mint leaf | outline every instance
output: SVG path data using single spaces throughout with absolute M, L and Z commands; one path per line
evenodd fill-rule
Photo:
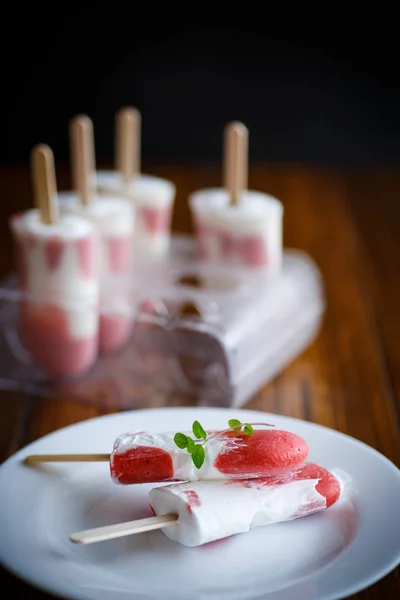
M 237 419 L 230 419 L 228 422 L 229 427 L 237 431 L 240 431 L 241 429 L 241 422 Z
M 244 433 L 248 435 L 252 435 L 254 433 L 254 429 L 253 428 L 250 424 L 246 423 L 244 427 Z
M 187 447 L 188 445 L 188 439 L 186 435 L 182 433 L 176 433 L 174 437 L 174 441 L 177 446 L 181 449 L 183 449 Z
M 204 462 L 205 458 L 205 453 L 204 449 L 202 445 L 195 445 L 195 447 L 192 453 L 192 458 L 193 462 L 197 468 L 198 469 L 200 469 Z
M 205 440 L 207 437 L 206 431 L 203 428 L 197 419 L 192 425 L 192 429 L 193 433 L 197 439 L 203 438 Z
M 190 454 L 192 454 L 196 446 L 194 441 L 192 438 L 188 437 L 187 438 L 187 449 Z

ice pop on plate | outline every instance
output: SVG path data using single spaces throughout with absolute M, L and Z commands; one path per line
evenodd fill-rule
M 197 468 L 192 459 L 192 455 L 184 449 L 180 450 L 176 445 L 173 434 L 153 434 L 143 433 L 122 435 L 116 440 L 110 460 L 111 477 L 116 483 L 129 484 L 145 482 L 210 479 L 222 479 L 252 477 L 276 474 L 293 468 L 305 460 L 308 454 L 308 445 L 302 438 L 290 432 L 271 429 L 255 430 L 253 435 L 247 435 L 242 432 L 229 431 L 211 433 L 204 443 L 204 461 L 201 467 Z
M 133 521 L 74 533 L 70 535 L 70 540 L 76 543 L 93 543 L 160 528 L 168 538 L 185 546 L 194 547 L 245 532 L 257 527 L 286 522 L 326 510 L 337 502 L 341 495 L 341 482 L 330 472 L 317 464 L 305 464 L 290 472 L 275 476 L 244 480 L 187 482 L 156 487 L 149 492 L 149 504 L 155 516 L 137 521 Z
M 86 460 L 109 460 L 111 477 L 115 483 L 127 485 L 144 483 L 176 481 L 196 481 L 200 479 L 225 479 L 246 478 L 276 475 L 293 469 L 306 460 L 309 450 L 307 442 L 299 436 L 291 432 L 266 428 L 261 424 L 254 424 L 255 430 L 250 436 L 243 431 L 230 430 L 204 433 L 207 438 L 185 443 L 190 437 L 190 433 L 186 434 L 140 432 L 123 434 L 116 439 L 111 455 L 87 455 Z M 73 460 L 84 461 L 86 455 L 58 455 L 42 456 L 27 456 L 25 462 L 29 463 Z

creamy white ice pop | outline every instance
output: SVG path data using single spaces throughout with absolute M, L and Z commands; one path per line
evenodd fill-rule
M 269 273 L 279 272 L 282 258 L 282 228 L 283 206 L 276 198 L 260 192 L 247 189 L 247 156 L 248 136 L 247 129 L 242 123 L 232 123 L 227 126 L 225 134 L 225 188 L 199 190 L 190 195 L 189 204 L 198 245 L 199 257 L 203 261 L 242 267 L 267 269 Z
M 155 515 L 178 515 L 175 525 L 162 528 L 163 533 L 170 539 L 186 546 L 197 546 L 240 533 L 248 532 L 252 528 L 288 521 L 324 510 L 332 505 L 339 499 L 341 492 L 341 485 L 338 479 L 326 469 L 314 464 L 307 464 L 291 472 L 271 477 L 242 480 L 189 482 L 158 487 L 151 490 L 149 494 L 149 503 Z
M 99 237 L 100 304 L 99 349 L 103 354 L 117 350 L 127 342 L 132 328 L 134 312 L 129 288 L 133 266 L 133 244 L 135 212 L 130 202 L 114 195 L 98 195 L 96 188 L 93 129 L 91 120 L 85 116 L 78 116 L 71 121 L 71 140 L 72 160 L 76 192 L 65 192 L 59 194 L 61 213 L 75 215 L 85 219 L 96 227 Z
M 53 154 L 48 146 L 37 146 L 32 153 L 32 164 L 36 204 L 39 208 L 15 215 L 9 220 L 15 243 L 19 283 L 23 296 L 19 306 L 20 328 L 23 343 L 35 362 L 52 376 L 73 376 L 81 374 L 91 367 L 98 355 L 98 305 L 99 279 L 96 259 L 97 251 L 97 238 L 94 226 L 78 216 L 58 215 Z
M 134 240 L 137 260 L 162 257 L 169 251 L 171 222 L 176 189 L 173 183 L 162 178 L 141 174 L 140 159 L 141 116 L 136 109 L 124 108 L 117 113 L 116 120 L 116 169 L 112 171 L 97 171 L 98 190 L 108 193 L 119 194 L 130 199 L 136 210 L 135 236 Z
M 90 544 L 159 529 L 170 539 L 188 547 L 199 546 L 240 533 L 244 533 L 256 527 L 286 522 L 326 510 L 337 502 L 342 493 L 342 483 L 335 475 L 319 465 L 310 463 L 298 467 L 291 471 L 267 477 L 247 479 L 234 479 L 222 481 L 206 480 L 161 486 L 151 490 L 149 494 L 149 504 L 154 516 L 132 521 L 72 533 L 69 538 L 73 543 Z

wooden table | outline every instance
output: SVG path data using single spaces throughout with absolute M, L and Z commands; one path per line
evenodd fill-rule
M 400 173 L 387 170 L 346 170 L 279 165 L 258 164 L 251 167 L 249 175 L 251 187 L 267 192 L 281 199 L 285 207 L 285 246 L 303 249 L 315 259 L 325 279 L 327 308 L 323 327 L 316 342 L 249 402 L 245 408 L 269 411 L 304 419 L 344 432 L 374 447 L 400 466 L 400 212 Z M 26 444 L 60 427 L 115 410 L 66 400 L 41 399 L 2 391 L 0 399 L 0 459 L 4 459 Z M 173 226 L 176 231 L 190 231 L 190 220 L 186 197 L 195 189 L 220 185 L 220 169 L 211 165 L 185 166 L 146 165 L 147 171 L 172 180 L 177 184 L 177 200 Z M 4 275 L 11 266 L 11 242 L 5 219 L 13 212 L 29 207 L 32 200 L 28 164 L 0 170 L 2 197 L 0 212 L 0 269 Z M 400 598 L 400 568 L 374 585 L 353 596 L 353 600 L 382 600 Z M 10 587 L 9 598 L 16 597 L 19 592 L 30 598 L 51 598 L 46 594 L 35 590 L 2 570 L 1 589 L 7 583 Z M 57 166 L 58 188 L 68 190 L 69 178 L 66 167 Z

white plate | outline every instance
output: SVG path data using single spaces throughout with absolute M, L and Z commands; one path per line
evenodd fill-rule
M 64 597 L 81 600 L 158 600 L 162 599 L 221 600 L 330 600 L 342 598 L 370 585 L 394 569 L 400 563 L 400 471 L 382 455 L 359 441 L 329 429 L 294 419 L 255 411 L 201 408 L 168 408 L 120 413 L 89 420 L 57 431 L 29 445 L 7 460 L 0 468 L 0 558 L 5 566 L 18 576 L 47 591 Z M 20 460 L 30 453 L 109 452 L 118 434 L 128 430 L 146 429 L 155 431 L 188 429 L 196 418 L 207 428 L 225 428 L 229 417 L 249 422 L 272 422 L 305 438 L 310 446 L 310 459 L 329 469 L 338 468 L 347 472 L 352 479 L 338 503 L 322 513 L 278 525 L 263 527 L 203 547 L 187 548 L 173 542 L 157 531 L 86 546 L 73 545 L 67 538 L 71 532 L 151 515 L 146 500 L 150 485 L 118 486 L 111 482 L 107 463 L 68 464 L 48 464 L 35 468 L 24 466 Z

